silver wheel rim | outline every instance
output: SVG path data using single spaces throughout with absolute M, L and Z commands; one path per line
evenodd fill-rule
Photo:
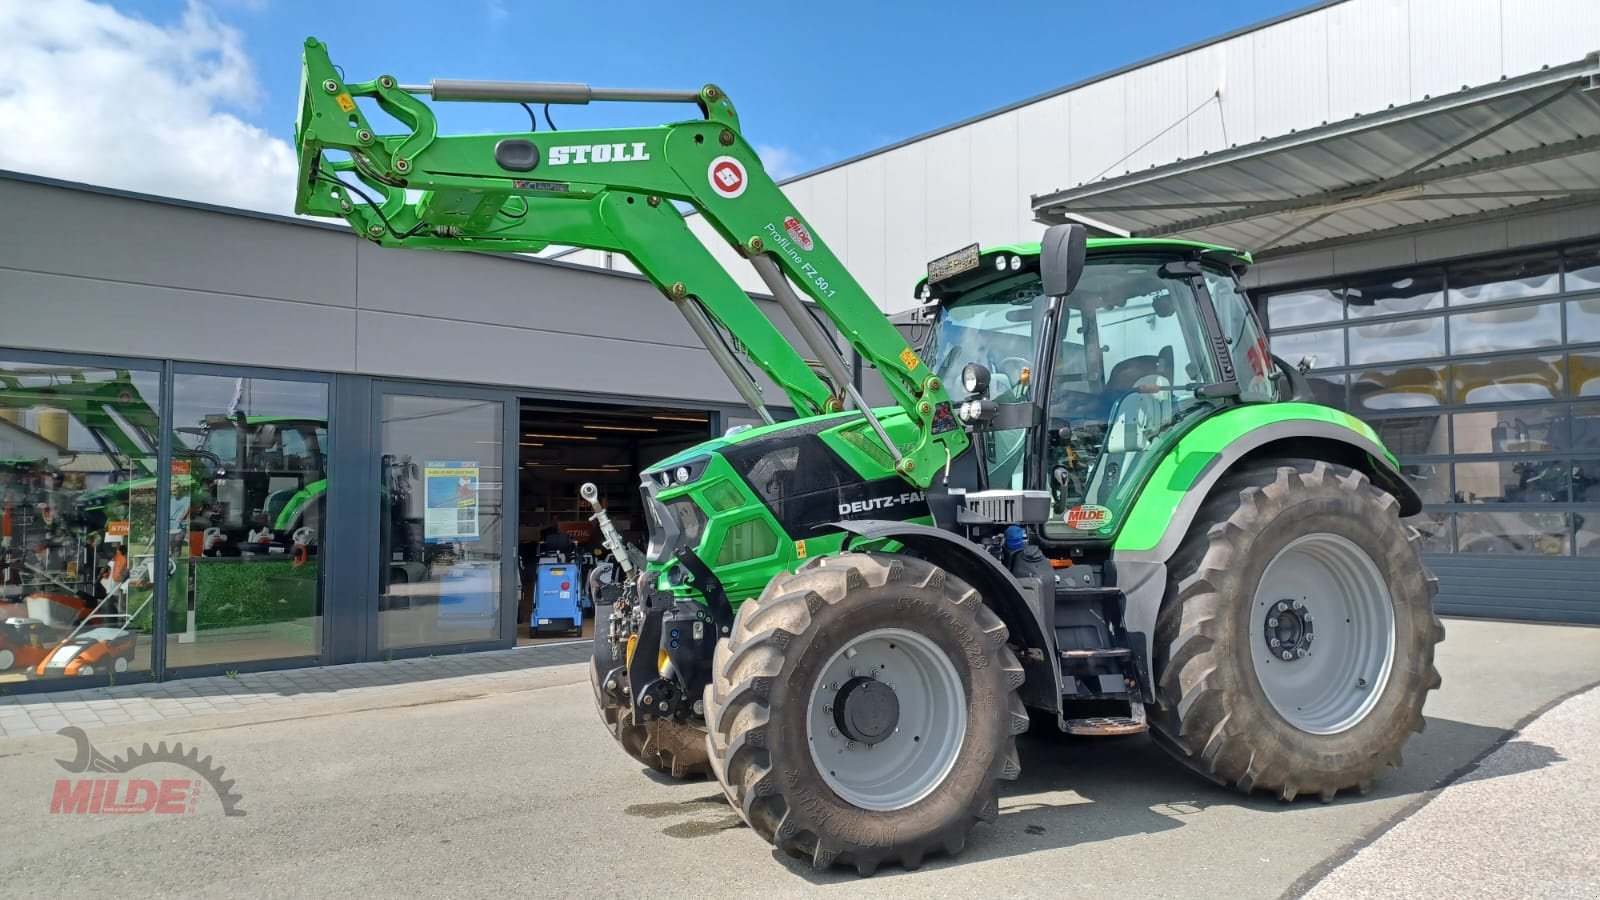
M 113 664 L 113 669 L 118 673 L 125 673 L 129 667 L 128 659 L 122 657 L 118 657 Z
M 1395 630 L 1392 596 L 1375 562 L 1355 543 L 1339 535 L 1320 533 L 1299 537 L 1280 550 L 1267 567 L 1254 595 L 1248 639 L 1257 679 L 1272 706 L 1290 725 L 1311 734 L 1335 734 L 1355 727 L 1370 713 L 1384 690 L 1394 662 Z
M 825 663 L 809 694 L 807 735 L 812 757 L 824 782 L 840 799 L 864 810 L 889 811 L 907 808 L 929 795 L 945 780 L 959 757 L 967 726 L 966 694 L 955 666 L 938 646 L 922 635 L 902 629 L 874 629 L 851 639 Z M 891 690 L 898 705 L 897 728 L 874 744 L 853 739 L 848 730 L 842 730 L 834 711 L 849 684 L 871 678 Z
M 12 668 L 15 662 L 15 655 L 10 649 L 0 649 L 0 671 L 8 670 Z
M 79 676 L 91 676 L 95 674 L 95 668 L 91 665 L 86 665 L 79 668 Z

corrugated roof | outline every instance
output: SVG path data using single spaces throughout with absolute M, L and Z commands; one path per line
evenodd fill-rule
M 1600 198 L 1600 56 L 1591 55 L 1582 61 L 1341 122 L 1032 198 L 1037 219 L 1056 223 L 1069 214 L 1091 217 L 1140 236 L 1174 236 L 1249 249 L 1266 256 L 1311 244 L 1398 227 L 1440 221 L 1554 199 Z

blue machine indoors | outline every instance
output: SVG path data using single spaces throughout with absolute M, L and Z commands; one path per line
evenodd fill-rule
M 534 606 L 530 631 L 535 634 L 564 632 L 576 635 L 581 634 L 585 601 L 581 567 L 577 562 L 563 561 L 559 556 L 542 556 L 537 564 L 533 598 Z

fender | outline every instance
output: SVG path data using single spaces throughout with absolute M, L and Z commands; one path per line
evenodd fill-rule
M 1037 613 L 1033 611 L 1019 582 L 991 555 L 959 536 L 935 527 L 900 521 L 870 520 L 837 521 L 830 526 L 864 539 L 890 539 L 903 545 L 907 554 L 931 561 L 977 590 L 984 601 L 1006 624 L 1012 641 L 1024 648 L 1020 658 L 1027 678 L 1021 690 L 1025 705 L 1056 712 L 1060 710 L 1060 672 L 1053 635 L 1047 637 Z M 1054 604 L 1054 589 L 1052 585 L 1045 588 L 1049 592 L 1042 602 Z M 847 539 L 845 550 L 854 539 Z
M 1288 402 L 1239 407 L 1209 418 L 1187 433 L 1167 452 L 1143 487 L 1115 539 L 1112 556 L 1118 561 L 1166 563 L 1176 551 L 1206 498 L 1223 477 L 1247 459 L 1275 456 L 1321 459 L 1360 470 L 1382 489 L 1394 495 L 1400 503 L 1400 515 L 1409 516 L 1421 511 L 1421 498 L 1398 470 L 1398 464 L 1369 426 L 1347 413 L 1314 404 Z

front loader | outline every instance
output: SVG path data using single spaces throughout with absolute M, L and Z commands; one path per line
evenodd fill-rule
M 765 425 L 731 432 L 648 467 L 641 481 L 651 543 L 638 565 L 617 545 L 629 575 L 599 598 L 592 680 L 601 717 L 630 756 L 675 778 L 713 774 L 745 821 L 767 841 L 820 867 L 918 866 L 927 854 L 961 851 L 975 822 L 995 819 L 999 782 L 1019 775 L 1016 736 L 1031 727 L 1094 737 L 1145 732 L 1183 764 L 1217 783 L 1292 798 L 1366 789 L 1420 727 L 1442 629 L 1431 608 L 1435 582 L 1420 563 L 1417 532 L 1401 523 L 1421 502 L 1373 431 L 1346 413 L 1311 403 L 1301 373 L 1273 357 L 1237 280 L 1251 260 L 1239 250 L 1174 240 L 1088 239 L 1080 226 L 1050 227 L 1039 244 L 966 248 L 934 261 L 916 290 L 931 334 L 916 352 L 761 167 L 724 92 L 609 89 L 570 84 L 446 81 L 404 86 L 390 76 L 349 84 L 314 38 L 305 44 L 297 212 L 347 218 L 360 234 L 385 246 L 527 253 L 558 243 L 625 253 L 677 308 Z M 699 118 L 649 128 L 443 136 L 422 97 L 497 103 L 680 102 L 698 107 Z M 691 205 L 758 273 L 806 346 L 794 348 L 692 234 L 674 203 Z M 819 313 L 883 382 L 891 403 L 869 408 L 835 342 L 813 316 Z M 796 418 L 778 422 L 745 361 L 779 386 Z M 373 133 L 363 103 L 374 103 L 410 129 L 394 136 Z

